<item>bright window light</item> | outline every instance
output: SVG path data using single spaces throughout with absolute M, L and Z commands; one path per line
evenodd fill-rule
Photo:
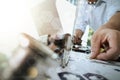
M 15 48 L 18 43 L 17 39 L 17 35 L 23 32 L 27 33 L 36 38 L 38 38 L 37 31 L 35 27 L 33 20 L 32 22 L 32 17 L 30 12 L 30 8 L 28 6 L 27 0 L 0 0 L 0 52 L 4 52 L 6 53 L 10 51 Z

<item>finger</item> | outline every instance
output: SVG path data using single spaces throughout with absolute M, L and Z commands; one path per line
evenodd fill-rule
M 116 59 L 116 56 L 118 56 L 117 53 L 117 48 L 118 47 L 114 46 L 114 42 L 113 41 L 113 46 L 111 45 L 112 46 L 108 48 L 110 49 L 106 49 L 108 50 L 104 53 L 100 53 L 97 57 L 97 59 L 106 60 L 112 60 Z M 112 43 L 111 42 L 111 44 L 112 44 Z
M 117 55 L 116 54 L 115 52 L 111 52 L 111 50 L 107 51 L 109 52 L 104 53 L 100 53 L 97 57 L 96 59 L 103 60 L 115 60 Z
M 109 35 L 107 37 L 107 42 L 109 45 L 109 49 L 107 49 L 106 53 L 99 54 L 97 57 L 97 59 L 108 60 L 112 60 L 116 59 L 116 58 L 119 54 L 118 50 L 119 52 L 119 50 L 117 46 L 118 45 L 116 39 L 117 41 L 117 36 L 114 35 L 113 37 L 113 34 Z
M 79 44 L 77 45 L 81 44 L 81 39 L 75 36 L 74 35 L 73 42 L 75 44 Z
M 109 37 L 107 41 L 108 41 L 109 45 L 109 50 L 107 52 L 108 57 L 112 59 L 116 59 L 114 58 L 118 57 L 119 53 L 118 55 L 119 51 L 119 46 L 118 48 L 119 43 L 118 45 L 119 42 L 116 40 L 118 40 L 117 37 L 119 36 L 112 34 L 110 35 L 109 36 Z
M 73 39 L 73 43 L 76 44 L 76 36 L 74 36 Z
M 92 59 L 97 57 L 98 53 L 99 55 L 100 47 L 100 40 L 101 40 L 99 36 L 95 35 L 92 37 L 91 44 L 91 57 L 89 58 L 93 58 Z
M 77 40 L 77 44 L 80 45 L 81 43 L 81 39 L 79 37 Z
M 109 50 L 113 52 L 118 50 L 117 44 L 118 46 L 117 36 L 113 35 L 109 35 L 109 38 L 107 40 L 109 44 L 109 46 L 111 50 Z

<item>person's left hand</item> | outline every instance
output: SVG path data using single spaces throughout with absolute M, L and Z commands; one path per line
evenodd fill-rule
M 102 28 L 104 29 L 100 29 L 96 31 L 93 35 L 91 42 L 91 58 L 93 59 L 108 60 L 113 60 L 117 59 L 120 54 L 120 31 L 115 30 L 107 28 Z M 108 44 L 104 46 L 107 47 L 106 51 L 102 52 L 100 52 L 101 47 L 103 44 L 107 44 L 106 43 Z

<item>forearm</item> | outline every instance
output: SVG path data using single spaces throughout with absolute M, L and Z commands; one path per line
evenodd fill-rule
M 117 12 L 116 14 L 112 16 L 108 22 L 101 27 L 103 28 L 108 28 L 116 30 L 119 30 L 120 32 L 120 12 Z

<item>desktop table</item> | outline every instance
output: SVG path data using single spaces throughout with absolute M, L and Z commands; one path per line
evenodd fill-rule
M 86 54 L 84 53 L 71 51 L 70 56 L 69 62 L 67 66 L 65 68 L 59 67 L 54 68 L 54 67 L 48 70 L 48 74 L 50 75 L 52 79 L 50 80 L 120 80 L 120 62 L 108 62 L 97 60 L 93 60 L 89 59 L 89 54 Z

